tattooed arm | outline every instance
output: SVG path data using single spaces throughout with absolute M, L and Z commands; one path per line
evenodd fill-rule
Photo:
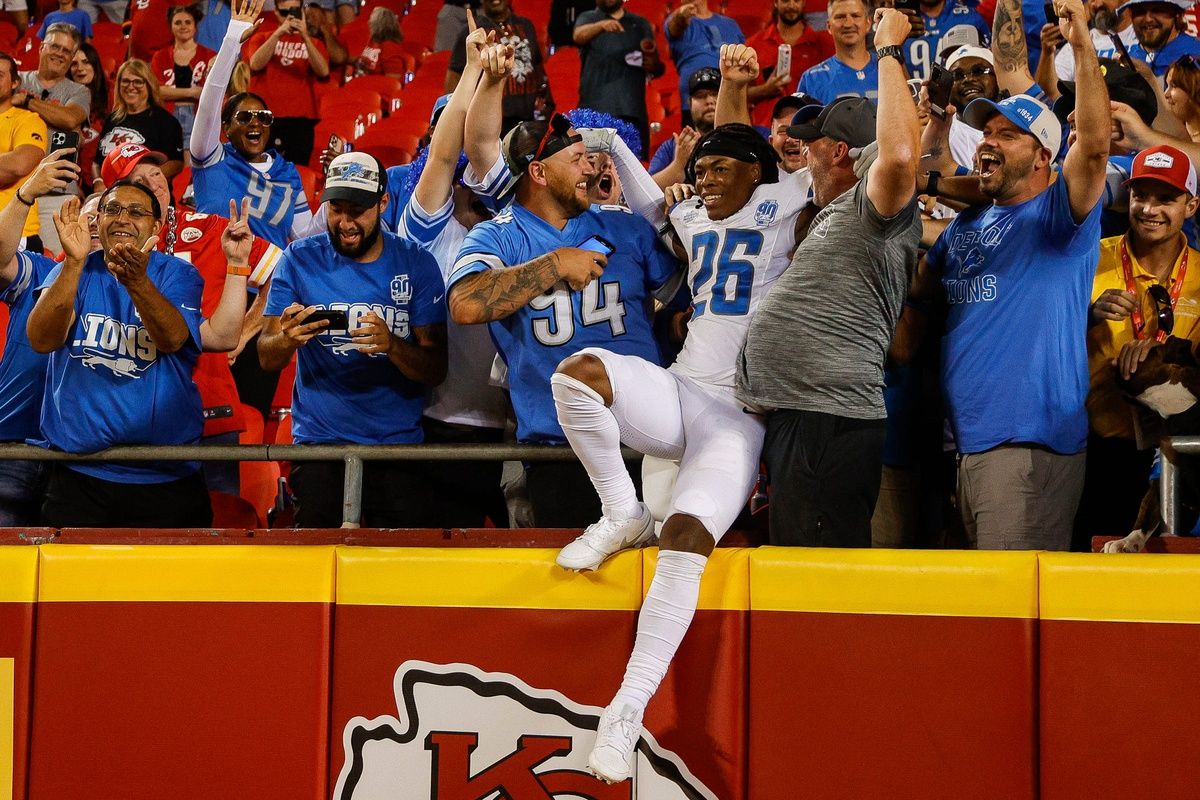
M 449 292 L 448 300 L 451 317 L 457 324 L 477 324 L 495 321 L 509 316 L 525 306 L 533 299 L 551 289 L 562 280 L 573 290 L 581 290 L 602 273 L 607 261 L 603 254 L 564 246 L 523 264 L 511 267 L 495 267 L 466 276 L 453 284 Z
M 992 51 L 995 64 L 995 72 L 999 89 L 1013 95 L 1024 93 L 1034 84 L 1034 79 L 1029 70 L 1028 57 L 1021 0 L 998 0 L 994 16 L 992 39 Z

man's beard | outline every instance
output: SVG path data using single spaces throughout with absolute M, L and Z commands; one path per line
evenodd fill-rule
M 1093 23 L 1096 29 L 1102 33 L 1107 34 L 1114 32 L 1115 27 L 1119 24 L 1119 17 L 1112 11 L 1107 8 L 1103 8 L 1093 13 Z
M 552 196 L 564 211 L 569 213 L 572 217 L 577 216 L 588 210 L 590 204 L 588 200 L 579 198 L 575 190 L 575 185 L 572 183 L 566 187 L 554 186 L 548 187 Z
M 372 229 L 363 233 L 358 246 L 349 248 L 341 244 L 340 236 L 336 230 L 330 232 L 331 243 L 337 253 L 348 258 L 356 258 L 367 252 L 379 238 L 381 231 L 381 223 L 377 220 Z

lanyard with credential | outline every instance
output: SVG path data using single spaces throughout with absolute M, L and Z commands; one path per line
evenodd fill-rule
M 1140 339 L 1144 338 L 1144 320 L 1134 280 L 1131 259 L 1128 252 L 1126 241 L 1126 237 L 1122 237 L 1120 244 L 1120 254 L 1127 291 L 1135 297 L 1135 307 L 1130 317 L 1134 327 L 1135 338 Z M 1180 296 L 1188 265 L 1189 253 L 1190 248 L 1185 241 L 1178 271 L 1171 283 L 1169 293 L 1172 313 Z M 1167 332 L 1160 329 L 1156 334 L 1156 342 L 1164 342 L 1168 336 Z

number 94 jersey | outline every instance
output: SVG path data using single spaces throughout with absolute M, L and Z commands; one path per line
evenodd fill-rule
M 677 204 L 670 213 L 671 224 L 689 258 L 688 283 L 692 297 L 693 312 L 689 321 L 684 346 L 671 371 L 709 385 L 733 390 L 736 363 L 753 315 L 774 282 L 788 268 L 796 242 L 794 229 L 797 215 L 808 203 L 811 196 L 811 175 L 806 168 L 790 174 L 781 172 L 778 183 L 759 185 L 745 205 L 730 217 L 713 222 L 698 197 Z

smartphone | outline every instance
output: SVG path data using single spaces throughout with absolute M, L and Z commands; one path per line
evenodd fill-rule
M 603 254 L 607 257 L 612 255 L 615 250 L 615 246 L 610 242 L 604 238 L 598 235 L 594 235 L 579 246 L 579 248 Z
M 1108 35 L 1113 44 L 1118 54 L 1118 62 L 1131 69 L 1135 69 L 1129 52 L 1125 44 L 1121 39 L 1119 34 L 1113 33 Z
M 81 137 L 79 132 L 75 131 L 60 131 L 56 130 L 50 134 L 50 152 L 61 149 L 68 148 L 74 148 L 74 152 L 64 156 L 64 159 L 79 164 L 79 150 Z
M 342 153 L 351 152 L 351 143 L 344 139 L 339 135 L 335 133 L 330 136 L 328 143 L 327 148 L 335 152 Z
M 936 63 L 932 65 L 927 88 L 931 109 L 931 113 L 939 119 L 945 119 L 945 108 L 949 103 L 954 81 L 952 73 L 939 64 Z
M 1059 17 L 1053 2 L 1046 2 L 1044 5 L 1044 13 L 1047 23 L 1055 25 L 1059 24 Z
M 313 323 L 322 320 L 328 320 L 329 324 L 325 329 L 327 331 L 344 331 L 348 330 L 349 322 L 346 311 L 342 310 L 328 310 L 318 309 L 313 312 L 304 320 L 304 324 Z

